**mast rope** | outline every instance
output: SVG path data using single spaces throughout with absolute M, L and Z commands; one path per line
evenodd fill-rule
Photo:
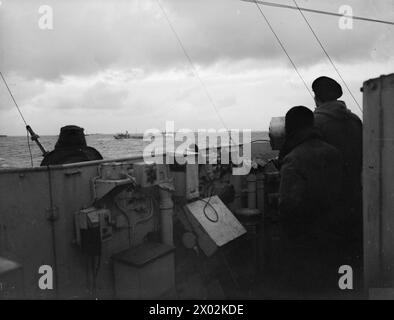
M 166 20 L 177 41 L 190 65 L 192 71 L 198 80 L 210 103 L 218 117 L 221 123 L 224 127 L 229 133 L 230 142 L 234 142 L 231 136 L 231 132 L 228 128 L 217 107 L 210 93 L 205 84 L 201 78 L 193 61 L 182 42 L 181 38 L 176 31 L 164 8 L 160 2 L 160 0 L 156 0 L 157 4 Z
M 2 72 L 0 70 L 0 75 L 16 107 L 18 112 L 19 112 L 20 116 L 26 127 L 27 139 L 28 150 L 29 152 L 31 165 L 33 168 L 34 164 L 33 161 L 33 157 L 30 145 L 29 136 L 29 132 L 28 127 L 29 127 L 18 105 L 9 87 L 7 82 L 4 77 Z
M 295 63 L 286 49 L 283 43 L 280 39 L 278 35 L 275 31 L 273 27 L 267 17 L 262 10 L 259 4 L 256 0 L 253 0 L 257 7 L 260 13 L 264 19 L 277 41 L 289 60 L 295 71 L 303 83 L 306 89 L 312 98 L 314 100 L 314 96 L 309 88 L 309 87 L 299 71 Z
M 293 1 L 304 20 L 315 38 L 324 53 L 329 61 L 333 68 L 336 72 L 348 91 L 361 113 L 363 113 L 363 111 L 360 105 L 352 92 L 350 88 L 342 76 L 332 59 L 323 45 L 321 41 L 312 27 L 310 23 L 304 14 L 296 1 L 297 0 L 293 0 Z

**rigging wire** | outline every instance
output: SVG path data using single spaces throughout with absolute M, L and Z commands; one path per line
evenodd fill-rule
M 280 39 L 279 37 L 272 26 L 267 17 L 262 10 L 260 6 L 256 0 L 253 0 L 262 16 L 266 22 L 279 44 L 291 63 L 294 69 L 303 83 L 306 89 L 309 93 L 314 100 L 314 96 L 308 86 L 306 82 L 300 73 L 296 65 L 293 60 L 290 56 L 283 43 Z
M 29 136 L 29 130 L 27 129 L 28 125 L 17 103 L 9 87 L 7 82 L 4 77 L 2 72 L 0 70 L 0 75 L 11 97 L 26 127 L 27 135 L 27 141 L 30 158 L 32 168 L 34 166 L 33 161 L 33 157 L 30 145 Z
M 160 0 L 156 0 L 157 3 L 161 11 L 167 22 L 184 54 L 188 61 L 194 74 L 199 81 L 209 101 L 216 113 L 220 121 L 224 127 L 229 133 L 230 131 L 227 126 L 219 112 L 218 108 L 214 102 L 212 97 L 209 92 L 206 86 L 202 80 L 197 70 L 193 61 L 187 51 L 174 27 L 169 18 L 164 8 L 161 4 Z M 232 140 L 231 136 L 231 132 L 230 135 L 230 140 Z
M 17 103 L 7 83 L 1 71 L 0 70 L 0 74 L 3 81 L 4 82 L 7 89 L 17 109 L 25 125 L 27 126 L 27 123 Z
M 304 14 L 296 1 L 297 0 L 293 0 L 294 3 L 298 9 L 304 20 L 308 26 L 310 30 L 326 56 L 328 59 L 330 63 L 340 78 L 359 109 L 360 110 L 362 114 L 364 112 L 363 111 L 360 105 L 351 90 L 334 63 L 332 59 L 323 45 L 321 41 L 312 27 L 310 23 Z
M 364 17 L 350 15 L 331 12 L 327 11 L 311 9 L 300 7 L 298 8 L 293 6 L 275 3 L 257 0 L 258 3 L 262 5 L 274 7 L 292 9 L 305 11 L 320 14 L 329 15 L 338 17 L 342 17 L 351 18 L 355 20 L 360 20 L 377 23 L 392 25 L 394 25 L 394 22 L 392 21 L 381 20 Z M 253 0 L 241 0 L 241 1 L 254 3 L 257 1 Z

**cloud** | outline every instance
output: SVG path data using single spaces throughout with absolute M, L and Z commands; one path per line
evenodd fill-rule
M 81 76 L 69 77 L 57 82 L 41 80 L 35 87 L 37 91 L 26 93 L 19 89 L 15 98 L 26 103 L 19 103 L 22 111 L 29 123 L 42 134 L 56 134 L 61 126 L 74 123 L 85 127 L 88 132 L 113 133 L 119 131 L 143 131 L 148 128 L 164 129 L 166 119 L 174 121 L 177 128 L 236 128 L 267 129 L 271 117 L 283 115 L 292 105 L 305 105 L 310 108 L 314 108 L 313 101 L 300 80 L 292 69 L 267 68 L 247 70 L 233 64 L 231 70 L 216 67 L 201 70 L 200 75 L 215 105 L 211 104 L 198 80 L 186 73 L 170 71 L 145 76 L 137 80 L 130 74 L 118 71 L 97 74 L 88 78 Z M 362 101 L 360 89 L 363 80 L 376 76 L 389 70 L 390 63 L 382 64 L 367 62 L 361 68 L 345 65 L 338 65 L 358 101 Z M 10 134 L 23 134 L 23 123 L 3 88 L 0 92 L 0 103 L 9 107 L 1 111 L 0 124 L 2 131 Z M 315 77 L 322 74 L 335 77 L 334 72 L 324 64 L 319 64 L 313 68 L 300 70 L 310 86 Z M 345 89 L 344 99 L 352 110 L 360 115 L 359 110 Z M 29 79 L 20 82 L 22 88 L 29 88 Z
M 313 109 L 312 100 L 254 4 L 236 0 L 160 0 L 195 69 L 189 63 L 155 0 L 67 0 L 49 0 L 45 2 L 54 9 L 54 30 L 39 30 L 38 25 L 40 0 L 4 0 L 0 10 L 0 66 L 26 118 L 44 134 L 57 133 L 60 126 L 77 122 L 91 132 L 113 132 L 129 129 L 142 130 L 155 127 L 163 128 L 166 120 L 174 120 L 179 127 L 199 128 L 224 127 L 219 118 L 223 118 L 226 126 L 258 129 L 267 128 L 271 116 L 283 115 L 290 106 L 304 104 Z M 359 101 L 363 100 L 359 91 L 363 80 L 393 71 L 394 65 L 394 39 L 392 26 L 354 20 L 353 30 L 340 30 L 337 18 L 306 13 L 307 18 Z M 309 87 L 314 79 L 322 74 L 338 78 L 298 11 L 261 6 L 272 25 L 299 69 Z M 0 127 L 10 134 L 23 134 L 23 126 L 3 85 L 0 85 Z M 394 20 L 391 1 L 349 0 L 355 15 Z M 300 6 L 337 12 L 343 1 L 297 0 Z M 353 111 L 360 112 L 346 91 L 344 98 Z M 281 0 L 280 3 L 292 4 L 292 0 Z M 207 96 L 204 87 L 212 98 L 214 107 Z
M 54 30 L 39 30 L 38 25 L 40 1 L 34 0 L 8 1 L 3 2 L 1 29 L 2 64 L 5 72 L 13 71 L 25 76 L 35 78 L 54 79 L 66 75 L 87 75 L 105 69 L 141 68 L 148 72 L 189 67 L 176 39 L 155 0 L 79 1 L 74 0 L 64 1 L 49 0 L 45 2 L 53 8 Z M 196 65 L 207 67 L 222 61 L 232 62 L 247 59 L 263 62 L 282 60 L 287 63 L 286 58 L 254 4 L 236 0 L 203 0 L 197 1 L 161 0 L 162 5 L 188 53 Z M 338 26 L 338 18 L 305 13 L 335 61 L 353 63 L 371 58 L 371 50 L 384 47 L 382 56 L 376 55 L 375 60 L 393 53 L 394 37 L 387 36 L 393 29 L 389 26 L 355 21 L 353 30 L 341 30 Z M 306 25 L 297 11 L 261 6 L 295 61 L 302 66 L 317 63 L 325 58 Z M 375 14 L 380 18 L 394 19 L 393 14 L 386 5 L 367 0 L 361 1 L 349 1 L 354 9 L 354 14 Z M 342 3 L 336 0 L 329 6 L 322 0 L 311 2 L 298 0 L 300 6 L 325 9 L 337 12 Z M 293 1 L 280 1 L 289 5 Z

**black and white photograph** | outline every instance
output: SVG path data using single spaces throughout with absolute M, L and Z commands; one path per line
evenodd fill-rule
M 394 300 L 394 0 L 17 0 L 0 0 L 0 300 L 123 300 L 144 318 L 199 318 L 209 315 L 247 319 L 261 300 Z

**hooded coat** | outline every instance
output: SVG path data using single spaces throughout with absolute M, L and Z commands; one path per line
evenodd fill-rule
M 340 151 L 323 141 L 319 133 L 314 128 L 308 128 L 287 137 L 279 156 L 281 177 L 279 193 L 279 206 L 282 229 L 282 278 L 278 281 L 288 288 L 284 291 L 291 294 L 289 290 L 297 290 L 296 295 L 303 291 L 305 294 L 325 291 L 329 288 L 336 288 L 337 264 L 341 259 L 338 253 L 338 247 L 343 239 L 337 234 L 336 222 L 340 213 L 338 209 L 339 189 L 343 163 Z
M 87 146 L 83 128 L 76 126 L 66 126 L 61 128 L 60 134 L 54 150 L 45 155 L 45 156 L 41 163 L 41 166 L 54 165 L 64 164 L 88 161 L 104 159 L 103 158 L 100 153 L 95 149 L 91 147 Z
M 319 133 L 313 129 L 305 129 L 294 134 L 286 138 L 286 141 L 280 153 L 279 158 L 281 165 L 280 173 L 281 177 L 279 195 L 279 208 L 281 217 L 288 234 L 293 237 L 304 236 L 308 234 L 315 234 L 320 232 L 320 229 L 324 229 L 328 232 L 335 232 L 335 230 L 331 230 L 330 217 L 337 208 L 339 197 L 339 186 L 343 177 L 341 176 L 343 163 L 341 154 L 336 148 L 323 141 Z

